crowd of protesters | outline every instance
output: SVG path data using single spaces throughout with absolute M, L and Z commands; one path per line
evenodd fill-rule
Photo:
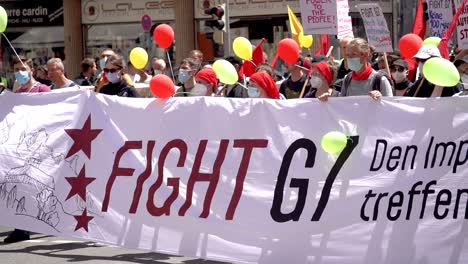
M 228 85 L 220 83 L 210 64 L 204 60 L 202 51 L 192 50 L 184 60 L 173 69 L 169 68 L 165 60 L 160 58 L 153 58 L 148 64 L 148 69 L 138 70 L 129 62 L 124 61 L 122 54 L 116 54 L 112 49 L 104 49 L 99 59 L 85 58 L 81 64 L 81 73 L 73 79 L 67 78 L 63 62 L 58 58 L 50 59 L 46 64 L 34 68 L 30 59 L 24 57 L 14 58 L 12 63 L 14 68 L 15 80 L 11 89 L 15 92 L 46 92 L 56 89 L 71 87 L 92 86 L 98 93 L 128 97 L 139 97 L 138 93 L 134 86 L 137 83 L 149 84 L 152 77 L 158 74 L 165 74 L 173 79 L 177 89 L 174 97 L 201 96 L 213 96 L 235 98 L 261 98 L 280 99 L 317 98 L 324 102 L 333 97 L 368 95 L 376 100 L 383 96 L 442 97 L 465 95 L 467 91 L 464 86 L 468 80 L 468 50 L 455 50 L 452 61 L 460 73 L 460 83 L 453 87 L 440 87 L 430 83 L 424 76 L 421 68 L 428 59 L 442 56 L 436 46 L 422 46 L 418 53 L 409 59 L 400 58 L 398 53 L 384 55 L 375 52 L 365 39 L 346 37 L 340 40 L 341 61 L 323 55 L 313 56 L 299 56 L 297 63 L 284 63 L 286 71 L 284 74 L 267 64 L 268 58 L 264 55 L 264 62 L 258 65 L 253 75 L 246 77 L 243 73 L 243 61 L 235 56 L 224 58 L 234 66 L 238 73 L 238 84 Z

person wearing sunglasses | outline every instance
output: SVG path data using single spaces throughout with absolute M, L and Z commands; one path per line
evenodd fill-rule
M 413 83 L 408 80 L 408 63 L 404 60 L 401 59 L 394 61 L 390 68 L 391 74 L 393 79 L 395 83 L 395 95 L 398 96 L 404 96 L 407 90 L 412 84 Z
M 103 86 L 100 91 L 101 93 L 109 95 L 115 95 L 123 97 L 138 97 L 135 88 L 126 81 L 126 78 L 123 78 L 125 69 L 125 63 L 123 58 L 119 55 L 113 55 L 109 57 L 103 70 L 109 83 Z

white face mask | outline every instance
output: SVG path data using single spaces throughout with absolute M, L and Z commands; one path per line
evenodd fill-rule
M 192 88 L 191 92 L 193 96 L 206 96 L 208 89 L 205 85 L 198 83 Z
M 260 96 L 260 92 L 258 88 L 250 86 L 248 88 L 248 96 L 251 98 L 258 98 Z
M 162 71 L 160 70 L 154 70 L 154 75 L 162 74 Z
M 396 83 L 400 83 L 404 81 L 406 79 L 407 71 L 402 72 L 396 71 L 392 73 L 392 76 Z
M 347 58 L 347 62 L 348 66 L 349 69 L 355 72 L 357 72 L 362 68 L 363 64 L 360 62 L 360 58 L 359 57 L 357 58 Z
M 320 79 L 320 78 L 316 76 L 312 76 L 310 80 L 310 81 L 312 88 L 318 88 L 322 87 L 323 83 L 322 79 Z
M 106 73 L 106 77 L 109 81 L 111 83 L 116 83 L 120 81 L 120 76 L 118 72 L 112 73 L 108 72 L 110 73 Z
M 104 57 L 99 60 L 99 64 L 102 71 L 104 69 L 107 62 L 107 56 Z

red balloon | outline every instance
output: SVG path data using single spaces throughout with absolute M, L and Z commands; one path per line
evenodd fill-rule
M 300 49 L 298 44 L 292 39 L 290 38 L 286 38 L 282 40 L 281 40 L 278 45 L 277 51 L 280 58 L 287 63 L 291 64 L 295 64 L 297 61 L 299 57 L 299 53 Z
M 401 56 L 405 58 L 411 58 L 415 55 L 416 55 L 419 50 L 422 46 L 423 45 L 423 41 L 418 35 L 414 34 L 410 33 L 412 34 L 407 34 L 402 37 L 399 42 L 399 47 Z
M 174 95 L 175 93 L 175 89 L 173 81 L 171 78 L 163 74 L 158 74 L 151 79 L 150 84 L 150 89 L 152 94 L 156 97 L 165 99 L 170 97 Z
M 159 24 L 155 29 L 153 33 L 153 37 L 155 41 L 160 47 L 165 49 L 169 48 L 172 44 L 174 39 L 174 32 L 171 26 L 170 26 L 166 24 Z

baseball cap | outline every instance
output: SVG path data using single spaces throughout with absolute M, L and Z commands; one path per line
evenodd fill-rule
M 408 64 L 405 60 L 399 59 L 395 61 L 392 63 L 392 67 L 394 65 L 400 66 L 406 69 L 408 69 Z
M 417 54 L 413 56 L 414 58 L 421 59 L 428 59 L 432 57 L 441 57 L 441 55 L 439 50 L 436 46 L 430 45 L 426 45 L 428 46 L 422 46 L 419 50 Z

